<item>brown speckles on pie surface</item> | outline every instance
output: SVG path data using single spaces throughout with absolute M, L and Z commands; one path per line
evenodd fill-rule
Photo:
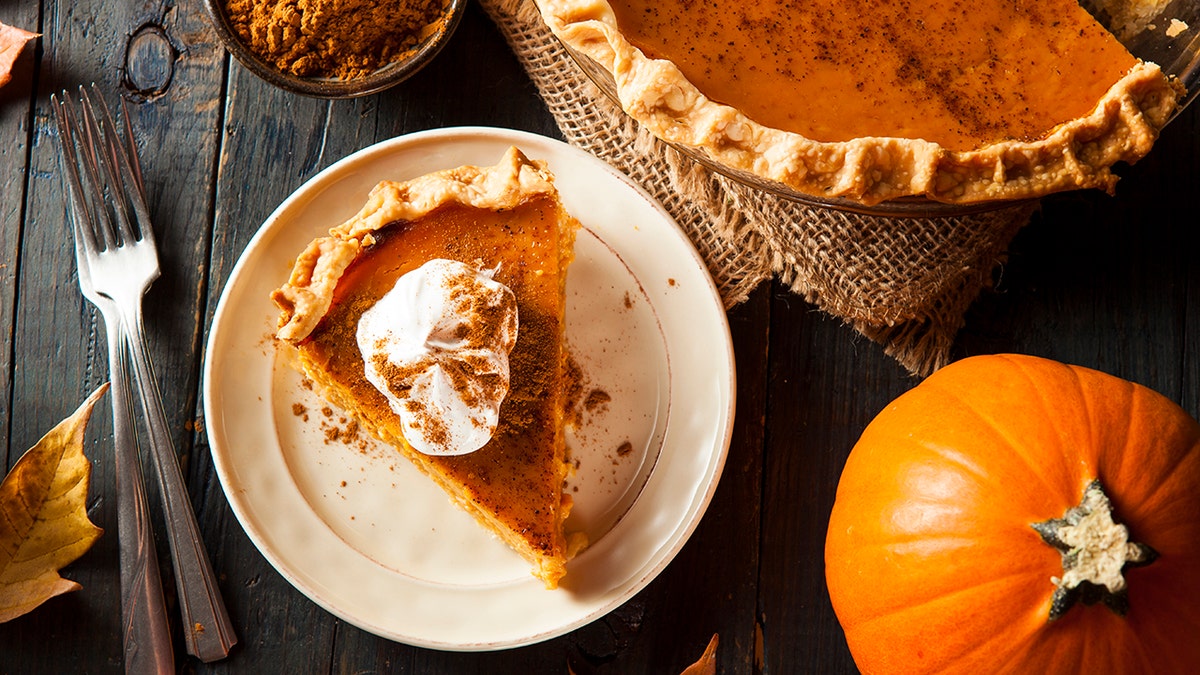
M 923 195 L 951 203 L 1023 198 L 1079 187 L 1113 188 L 1112 163 L 1142 158 L 1175 108 L 1181 90 L 1154 65 L 1140 62 L 1073 0 L 991 0 L 984 2 L 846 2 L 819 0 L 804 3 L 660 0 L 536 0 L 549 26 L 559 37 L 612 72 L 625 110 L 660 138 L 693 147 L 721 163 L 805 193 L 872 203 L 908 195 Z

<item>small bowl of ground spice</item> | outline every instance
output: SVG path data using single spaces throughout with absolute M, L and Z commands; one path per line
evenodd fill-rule
M 227 49 L 242 65 L 271 84 L 304 95 L 323 98 L 351 98 L 375 93 L 406 80 L 433 59 L 456 29 L 466 5 L 466 0 L 204 0 L 216 31 Z

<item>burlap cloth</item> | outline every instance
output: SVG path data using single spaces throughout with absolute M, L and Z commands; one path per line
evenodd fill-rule
M 918 218 L 886 218 L 815 207 L 765 193 L 711 171 L 652 136 L 633 121 L 591 81 L 544 24 L 532 0 L 480 0 L 483 7 L 499 28 L 542 96 L 567 142 L 610 163 L 655 195 L 688 234 L 708 266 L 727 308 L 744 301 L 761 282 L 774 276 L 816 307 L 853 325 L 862 334 L 878 342 L 912 374 L 924 375 L 945 364 L 966 310 L 990 281 L 1013 236 L 1029 219 L 1034 206 L 1028 203 L 997 211 L 958 217 Z

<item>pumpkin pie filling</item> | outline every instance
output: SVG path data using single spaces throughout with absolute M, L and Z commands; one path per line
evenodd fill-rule
M 497 167 L 464 167 L 406 183 L 381 183 L 358 216 L 313 242 L 297 261 L 289 282 L 272 296 L 283 311 L 278 336 L 293 348 L 300 368 L 328 400 L 351 413 L 365 429 L 398 449 L 448 493 L 451 499 L 534 564 L 534 574 L 555 588 L 571 552 L 562 526 L 572 501 L 562 490 L 567 471 L 563 430 L 568 381 L 565 376 L 564 317 L 565 275 L 577 222 L 563 211 L 546 170 L 514 150 Z M 457 455 L 424 454 L 406 441 L 400 419 L 382 392 L 364 376 L 364 358 L 355 339 L 361 317 L 404 275 L 434 259 L 459 261 L 488 271 L 515 296 L 520 326 L 509 359 L 510 387 L 500 406 L 499 421 L 491 438 L 481 449 Z M 583 543 L 571 539 L 571 549 Z
M 1057 125 L 1084 115 L 1137 61 L 1080 6 L 1066 3 L 1052 19 L 1038 3 L 966 3 L 943 0 L 925 0 L 917 13 L 909 3 L 871 3 L 810 0 L 800 8 L 772 3 L 698 3 L 681 0 L 611 0 L 619 29 L 649 57 L 670 60 L 709 98 L 738 108 L 757 122 L 827 143 L 867 136 L 893 136 L 931 141 L 958 152 L 1003 140 L 1040 138 Z M 1059 28 L 1048 37 L 1037 27 L 1052 22 Z M 959 41 L 958 33 L 980 36 L 977 40 Z
M 813 195 L 847 197 L 870 203 L 912 194 L 952 202 L 1021 198 L 1081 187 L 1111 188 L 1116 179 L 1108 169 L 1116 161 L 1134 161 L 1145 154 L 1176 105 L 1181 89 L 1153 65 L 1139 61 L 1074 0 L 910 3 L 813 1 L 805 3 L 661 0 L 537 0 L 547 24 L 564 42 L 612 72 L 623 108 L 660 138 L 696 148 L 721 163 Z

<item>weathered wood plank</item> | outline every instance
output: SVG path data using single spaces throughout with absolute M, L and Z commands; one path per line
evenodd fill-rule
M 758 596 L 762 636 L 763 672 L 856 673 L 830 605 L 824 579 L 824 542 L 837 484 L 846 457 L 867 422 L 890 400 L 916 383 L 876 345 L 857 335 L 848 327 L 818 312 L 795 296 L 777 289 L 773 296 L 763 496 L 763 524 L 760 547 L 761 567 Z
M 220 293 L 237 258 L 266 216 L 303 180 L 328 163 L 320 132 L 332 103 L 296 97 L 267 86 L 237 64 L 230 65 L 219 156 L 215 165 L 216 185 L 212 241 L 206 264 L 208 275 L 202 325 L 209 326 Z M 334 635 L 334 619 L 294 589 L 264 559 L 235 520 L 214 473 L 202 424 L 193 450 L 194 478 L 203 485 L 206 539 L 210 542 L 209 552 L 223 578 L 222 589 L 240 643 L 228 660 L 209 665 L 191 663 L 200 672 L 235 670 L 243 672 L 327 672 Z M 197 418 L 201 416 L 199 399 L 195 400 Z
M 36 46 L 25 51 L 12 80 L 0 93 L 0 129 L 6 138 L 0 153 L 3 180 L 0 219 L 3 247 L 0 257 L 0 343 L 4 390 L 0 406 L 6 455 L 3 467 L 5 471 L 54 424 L 68 414 L 106 375 L 102 362 L 97 371 L 93 351 L 104 346 L 91 312 L 75 289 L 72 256 L 65 222 L 54 142 L 47 133 L 46 119 L 31 112 L 38 60 Z M 63 664 L 75 663 L 80 669 L 103 666 L 117 650 L 109 648 L 108 637 L 116 635 L 116 618 L 108 610 L 116 600 L 115 573 L 105 561 L 115 557 L 115 538 L 102 539 L 84 559 L 68 568 L 64 575 L 83 584 L 87 590 L 51 600 L 46 607 L 10 623 L 0 633 L 0 648 L 6 668 L 33 673 L 78 632 L 78 647 Z M 88 515 L 110 530 L 116 524 L 99 487 L 111 481 L 106 447 L 98 441 L 111 429 L 102 404 L 89 431 L 86 453 L 95 466 Z M 39 6 L 0 7 L 0 20 L 38 31 Z
M 80 297 L 74 271 L 74 255 L 59 172 L 54 126 L 47 112 L 45 94 L 39 93 L 24 144 L 29 153 L 28 178 L 16 271 L 16 300 L 13 308 L 11 406 L 8 410 L 10 455 L 13 460 L 76 406 L 95 387 L 108 378 L 103 329 L 90 306 Z M 70 566 L 65 575 L 83 585 L 83 590 L 51 601 L 32 613 L 5 625 L 0 634 L 0 653 L 5 654 L 5 668 L 17 672 L 45 672 L 45 665 L 56 661 L 65 669 L 117 672 L 120 667 L 119 614 L 111 610 L 119 605 L 115 500 L 107 498 L 113 491 L 110 414 L 106 400 L 95 411 L 85 451 L 94 466 L 88 510 L 90 518 L 107 532 L 80 561 Z M 36 81 L 41 91 L 58 79 L 58 74 L 79 67 L 65 53 L 84 53 L 85 34 L 76 14 L 58 15 L 52 3 L 47 3 L 41 28 L 43 44 L 63 45 L 35 63 Z M 19 205 L 20 191 L 13 196 Z
M 561 135 L 533 85 L 496 29 L 478 6 L 471 2 L 459 27 L 442 53 L 424 69 L 402 85 L 372 98 L 379 109 L 374 113 L 379 125 L 374 132 L 376 140 L 430 128 L 479 125 L 524 130 L 561 140 Z
M 1195 208 L 1191 203 L 1177 205 L 1180 215 L 1177 221 L 1181 251 L 1186 251 L 1184 275 L 1176 282 L 1184 287 L 1184 316 L 1182 353 L 1178 355 L 1182 374 L 1177 401 L 1194 416 L 1200 419 L 1200 264 L 1195 253 L 1200 249 L 1200 236 L 1197 232 L 1197 218 L 1193 215 Z M 1200 137 L 1200 113 L 1194 107 L 1174 123 L 1179 128 L 1170 128 L 1170 141 L 1180 147 L 1180 160 L 1172 169 L 1181 184 L 1175 184 L 1185 202 L 1193 202 L 1199 183 L 1197 168 L 1200 163 L 1200 151 L 1195 140 Z
M 5 443 L 0 452 L 0 468 L 6 471 L 24 449 L 21 445 L 9 447 L 11 382 L 12 368 L 11 353 L 15 316 L 20 239 L 25 208 L 28 176 L 28 156 L 31 140 L 31 106 L 37 62 L 37 45 L 28 45 L 14 65 L 11 81 L 0 90 L 0 439 Z M 0 6 L 0 23 L 37 32 L 41 9 L 37 3 L 25 3 L 19 6 L 7 4 Z

